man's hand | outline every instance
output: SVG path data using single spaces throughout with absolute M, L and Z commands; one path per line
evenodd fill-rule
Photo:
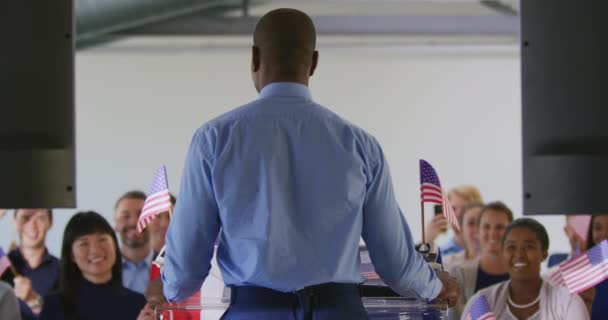
M 148 302 L 140 312 L 137 318 L 137 320 L 155 320 L 155 314 L 154 310 L 150 304 Z
M 425 227 L 425 237 L 424 241 L 427 243 L 431 243 L 442 233 L 446 232 L 448 227 L 448 222 L 443 215 L 435 215 L 429 224 Z
M 163 287 L 162 280 L 160 277 L 154 280 L 150 280 L 147 288 L 145 293 L 148 303 L 153 308 L 167 301 L 164 296 L 163 291 Z
M 442 281 L 443 287 L 440 293 L 436 298 L 439 303 L 447 303 L 449 307 L 453 307 L 457 302 L 461 294 L 461 289 L 459 284 L 454 277 L 450 276 L 448 272 L 442 271 L 437 271 L 437 277 Z
M 15 295 L 20 299 L 26 302 L 37 299 L 37 295 L 33 289 L 31 279 L 21 276 L 16 276 L 13 281 L 14 285 Z

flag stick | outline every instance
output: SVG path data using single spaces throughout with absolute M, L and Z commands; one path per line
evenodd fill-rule
M 424 244 L 426 243 L 425 238 L 425 216 L 424 207 L 424 203 L 422 200 L 420 203 L 421 209 L 421 213 L 422 231 L 422 243 Z
M 172 217 L 173 213 L 173 205 L 170 205 L 169 209 L 170 219 Z
M 12 264 L 12 263 L 11 261 L 10 268 L 11 271 L 15 277 L 21 276 L 19 272 L 17 272 L 15 268 Z

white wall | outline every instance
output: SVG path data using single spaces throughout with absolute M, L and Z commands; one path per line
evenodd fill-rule
M 390 164 L 398 198 L 416 238 L 420 238 L 418 175 L 418 158 L 424 158 L 436 166 L 445 187 L 468 183 L 479 185 L 485 200 L 504 200 L 519 216 L 521 211 L 520 88 L 518 51 L 515 45 L 493 47 L 479 46 L 384 45 L 380 44 L 334 45 L 327 41 L 320 44 L 320 66 L 310 86 L 315 99 L 374 134 L 383 146 Z M 226 39 L 201 39 L 178 40 L 160 39 L 134 40 L 77 52 L 77 190 L 78 210 L 96 210 L 111 220 L 114 202 L 121 193 L 134 188 L 146 190 L 158 165 L 167 164 L 171 191 L 177 192 L 185 152 L 195 129 L 207 120 L 256 97 L 249 75 L 249 50 L 245 41 Z M 64 225 L 75 210 L 58 210 L 49 239 L 51 253 L 58 254 Z M 551 232 L 552 251 L 568 249 L 561 231 L 563 217 L 541 218 Z M 14 236 L 10 216 L 0 220 L 0 245 L 6 246 Z

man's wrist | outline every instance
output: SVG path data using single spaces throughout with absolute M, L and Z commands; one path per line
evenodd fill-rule
M 42 296 L 37 294 L 36 295 L 34 298 L 30 299 L 26 302 L 29 308 L 33 310 L 42 308 L 44 302 Z

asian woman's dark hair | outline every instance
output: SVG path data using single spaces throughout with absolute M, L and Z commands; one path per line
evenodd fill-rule
M 112 267 L 112 277 L 110 281 L 110 285 L 122 285 L 122 268 L 117 238 L 113 229 L 103 216 L 92 211 L 86 212 L 78 212 L 70 219 L 65 228 L 61 250 L 61 268 L 59 286 L 59 290 L 64 313 L 64 318 L 67 320 L 75 319 L 76 303 L 78 291 L 84 278 L 81 271 L 73 260 L 72 255 L 72 246 L 75 241 L 82 236 L 99 233 L 103 234 L 107 234 L 112 237 L 116 254 L 116 260 Z

